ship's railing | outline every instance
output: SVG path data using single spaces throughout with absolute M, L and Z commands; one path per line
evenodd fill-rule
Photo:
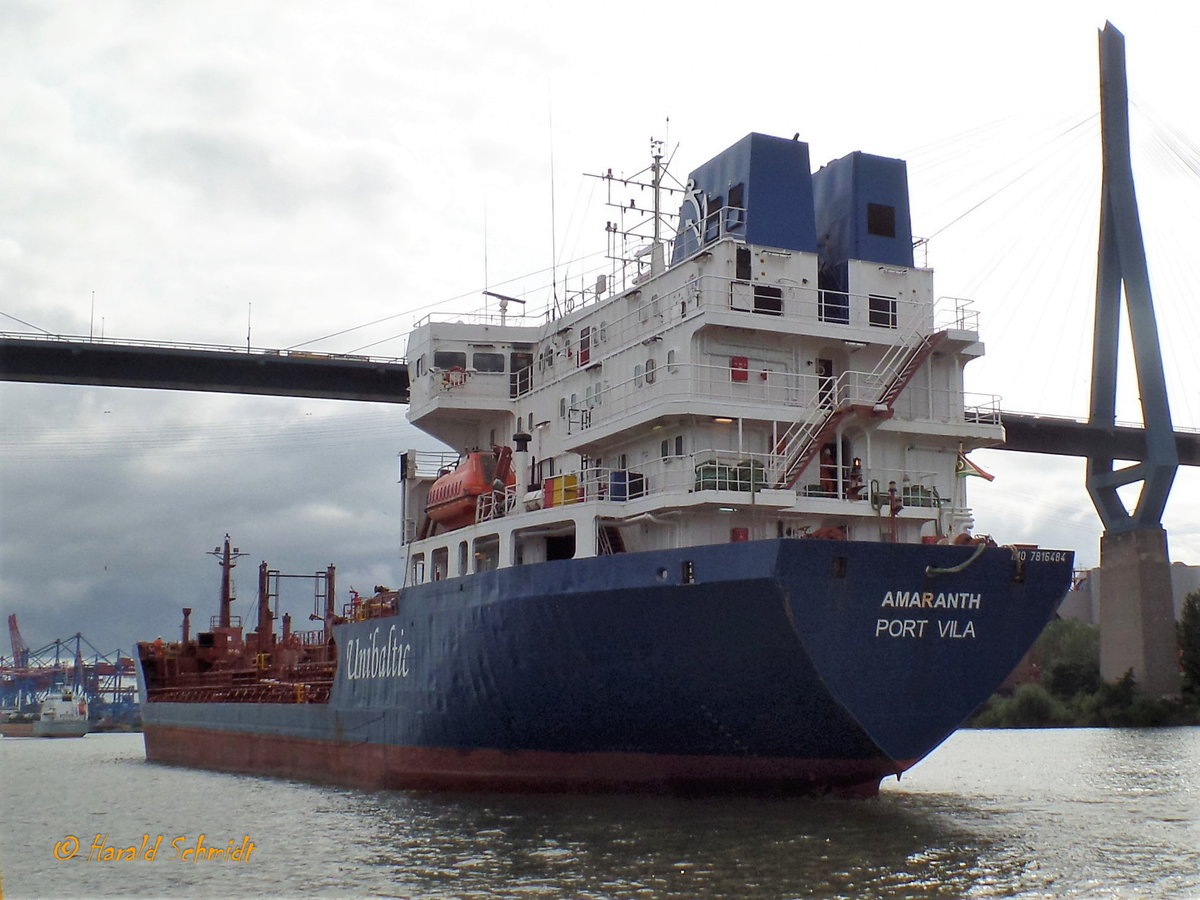
M 559 410 L 571 435 L 620 420 L 637 411 L 673 403 L 686 404 L 691 412 L 715 416 L 769 418 L 791 421 L 848 405 L 872 405 L 878 402 L 883 385 L 879 373 L 853 370 L 834 376 L 790 373 L 758 365 L 755 369 L 671 362 L 650 355 L 631 377 L 614 385 L 598 381 L 594 390 Z M 978 394 L 964 395 L 952 390 L 923 388 L 918 391 L 901 393 L 892 407 L 901 418 L 949 423 L 999 423 L 999 396 Z
M 934 309 L 935 331 L 953 330 L 979 333 L 979 312 L 973 308 L 974 301 L 966 298 L 943 296 L 936 301 Z
M 544 479 L 541 488 L 527 497 L 524 490 L 510 487 L 504 496 L 504 507 L 509 515 L 528 502 L 531 508 L 563 507 L 596 502 L 624 502 L 713 491 L 729 493 L 728 499 L 735 502 L 751 502 L 750 496 L 771 488 L 769 475 L 780 464 L 780 455 L 710 448 L 678 455 L 669 455 L 627 468 L 592 466 Z M 903 507 L 941 509 L 951 502 L 944 485 L 939 488 L 938 473 L 913 469 L 865 468 L 854 459 L 814 462 L 795 490 L 798 496 L 863 501 L 886 513 L 890 507 L 889 487 L 894 485 L 897 498 Z
M 918 392 L 901 393 L 893 402 L 893 408 L 898 416 L 904 419 L 951 424 L 999 425 L 1001 421 L 1000 395 L 967 392 L 963 394 L 946 390 L 922 390 Z
M 818 327 L 824 334 L 844 332 L 844 339 L 853 343 L 895 345 L 915 329 L 926 333 L 945 328 L 977 333 L 980 319 L 970 300 L 950 296 L 933 301 L 825 290 L 813 285 L 743 281 L 711 274 L 688 276 L 685 270 L 668 271 L 660 281 L 643 284 L 628 292 L 571 332 L 569 339 L 557 346 L 551 359 L 541 356 L 531 368 L 482 381 L 469 378 L 470 393 L 505 398 L 520 397 L 563 379 L 578 368 L 595 365 L 642 342 L 699 311 L 737 315 L 752 329 L 777 330 L 784 325 L 798 333 Z M 496 323 L 496 316 L 486 313 L 461 315 L 435 314 L 425 317 L 421 323 L 441 321 Z M 429 370 L 429 390 L 439 390 L 444 372 Z
M 194 342 L 171 342 L 136 339 L 41 333 L 0 331 L 0 340 L 26 340 L 36 342 L 65 342 L 100 346 L 171 350 L 214 351 L 224 353 L 235 353 L 253 356 L 321 359 L 381 363 L 396 365 L 407 362 L 403 357 L 388 357 L 282 348 L 283 349 L 226 345 Z
M 771 455 L 732 450 L 706 449 L 678 455 L 669 455 L 626 468 L 594 466 L 550 477 L 543 481 L 537 503 L 544 508 L 596 501 L 623 502 L 658 495 L 688 493 L 704 490 L 724 490 L 751 493 L 765 489 L 765 470 Z
M 519 373 L 507 373 L 508 381 L 498 378 L 470 384 L 472 394 L 519 397 L 557 382 L 580 367 L 592 366 L 641 343 L 699 311 L 736 314 L 752 329 L 776 330 L 785 324 L 799 333 L 818 327 L 823 334 L 844 332 L 844 339 L 853 343 L 895 345 L 914 330 L 927 333 L 944 328 L 978 333 L 979 317 L 968 298 L 944 297 L 935 301 L 832 291 L 784 280 L 775 283 L 743 281 L 713 274 L 690 275 L 682 269 L 669 271 L 658 281 L 645 283 L 629 291 L 572 331 L 569 341 L 558 346 L 552 359 L 539 358 L 535 365 Z M 451 321 L 497 323 L 496 315 L 487 313 L 462 315 L 432 314 L 420 322 Z M 425 375 L 438 381 L 444 376 L 440 371 Z M 523 324 L 533 324 L 538 317 L 525 316 Z
M 613 318 L 594 322 L 587 358 L 589 364 L 644 340 L 648 336 L 699 311 L 746 314 L 747 327 L 775 329 L 771 322 L 790 323 L 806 330 L 818 324 L 846 328 L 846 339 L 866 339 L 886 344 L 915 329 L 933 330 L 935 308 L 932 302 L 821 290 L 814 285 L 744 282 L 724 276 L 704 274 L 683 281 L 666 276 L 660 291 L 649 285 L 627 295 L 625 311 L 612 306 Z M 968 312 L 955 313 L 955 308 L 941 314 L 946 321 L 967 321 Z M 538 372 L 534 378 L 534 387 L 554 379 L 556 372 Z M 581 364 L 577 344 L 566 348 L 576 365 Z M 963 304 L 968 302 L 955 298 L 952 303 Z
M 393 615 L 397 608 L 395 595 L 390 595 L 377 600 L 375 596 L 364 598 L 357 596 L 350 602 L 342 606 L 342 617 L 350 621 L 359 621 Z
M 296 637 L 305 648 L 320 648 L 324 646 L 326 642 L 325 631 L 322 629 L 314 629 L 316 630 L 294 631 L 291 634 Z
M 545 310 L 534 313 L 527 312 L 524 307 L 517 307 L 516 312 L 508 311 L 502 316 L 499 312 L 486 308 L 464 312 L 432 312 L 415 321 L 412 330 L 431 324 L 457 324 L 497 326 L 502 324 L 508 326 L 537 326 L 542 324 L 545 318 Z
M 187 685 L 153 688 L 148 691 L 150 702 L 258 703 L 324 704 L 328 702 L 332 686 L 332 678 L 318 680 L 293 682 L 267 679 L 246 683 L 214 683 L 208 681 Z
M 746 211 L 744 207 L 726 205 L 712 210 L 696 210 L 700 215 L 695 219 L 688 218 L 680 221 L 677 239 L 682 241 L 684 254 L 690 256 L 724 239 L 730 239 L 740 243 L 745 241 Z M 670 245 L 668 251 L 674 248 Z
M 760 320 L 755 328 L 766 328 L 765 320 L 774 319 L 811 326 L 819 324 L 850 327 L 849 329 L 870 334 L 882 344 L 895 341 L 887 336 L 892 332 L 907 333 L 915 329 L 931 330 L 933 323 L 933 304 L 926 300 L 912 300 L 880 294 L 860 294 L 822 289 L 814 285 L 744 281 L 706 273 L 687 286 L 694 293 L 698 305 L 705 310 L 750 313 Z
M 408 476 L 423 479 L 433 479 L 456 467 L 461 457 L 457 453 L 445 451 L 435 451 L 415 450 L 410 452 L 413 470 L 406 473 Z

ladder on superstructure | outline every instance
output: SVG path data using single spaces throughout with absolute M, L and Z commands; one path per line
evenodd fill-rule
M 890 348 L 873 370 L 856 383 L 853 397 L 847 397 L 847 376 L 855 373 L 846 372 L 836 378 L 831 385 L 820 387 L 806 408 L 807 414 L 797 419 L 780 440 L 782 447 L 777 477 L 773 481 L 777 489 L 792 489 L 804 471 L 846 418 L 855 414 L 878 418 L 888 418 L 892 415 L 894 402 L 922 365 L 947 336 L 945 331 L 926 333 L 917 330 L 908 335 L 904 341 Z

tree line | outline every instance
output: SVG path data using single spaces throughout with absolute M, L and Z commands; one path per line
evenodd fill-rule
M 1038 662 L 1037 679 L 1020 685 L 1010 695 L 994 694 L 972 717 L 967 726 L 981 728 L 1151 726 L 1200 725 L 1200 589 L 1187 596 L 1177 628 L 1183 694 L 1177 699 L 1152 698 L 1140 692 L 1131 671 L 1115 682 L 1106 682 L 1100 677 L 1098 627 L 1076 619 L 1057 618 L 1046 627 L 1033 648 L 1032 658 Z

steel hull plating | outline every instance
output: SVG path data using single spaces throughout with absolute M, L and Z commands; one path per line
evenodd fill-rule
M 1021 560 L 1008 549 L 989 549 L 960 572 L 927 574 L 927 567 L 946 569 L 965 563 L 975 548 L 780 539 L 520 566 L 417 586 L 402 593 L 398 615 L 337 626 L 338 672 L 329 703 L 142 703 L 147 757 L 152 760 L 372 787 L 537 790 L 837 790 L 872 793 L 881 777 L 904 770 L 940 743 L 993 691 L 1031 645 L 1069 585 L 1072 554 L 1053 552 Z

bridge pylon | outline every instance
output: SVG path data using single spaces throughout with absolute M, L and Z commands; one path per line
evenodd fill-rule
M 1087 489 L 1106 529 L 1101 540 L 1101 571 L 1099 604 L 1101 677 L 1113 682 L 1130 671 L 1142 692 L 1172 697 L 1181 693 L 1167 535 L 1160 523 L 1178 463 L 1132 173 L 1124 37 L 1110 22 L 1099 33 L 1103 171 L 1089 426 L 1115 426 L 1116 384 L 1122 285 L 1124 292 L 1143 417 L 1145 451 L 1138 462 L 1117 469 L 1110 444 L 1098 442 L 1087 458 Z M 1142 489 L 1132 512 L 1128 510 L 1117 489 L 1138 483 Z

